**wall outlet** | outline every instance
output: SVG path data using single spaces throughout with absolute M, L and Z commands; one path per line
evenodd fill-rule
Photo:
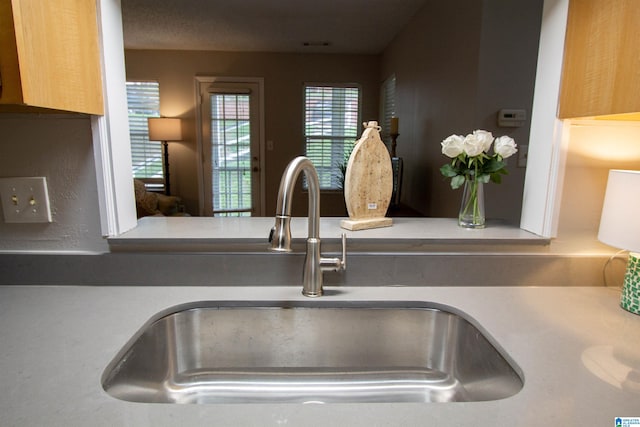
M 19 177 L 15 178 L 0 178 L 0 199 L 4 215 L 4 221 L 7 223 L 50 223 L 52 220 L 46 178 L 44 177 Z

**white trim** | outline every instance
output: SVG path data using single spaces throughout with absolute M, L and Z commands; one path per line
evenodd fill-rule
M 204 147 L 201 130 L 203 125 L 202 120 L 201 91 L 205 85 L 210 86 L 213 82 L 226 83 L 249 83 L 258 85 L 260 109 L 259 116 L 259 150 L 260 184 L 259 206 L 257 216 L 264 216 L 266 211 L 266 164 L 265 129 L 265 117 L 264 78 L 260 77 L 231 77 L 209 76 L 195 76 L 194 81 L 194 91 L 196 110 L 197 165 L 199 204 L 199 215 L 203 217 L 205 213 L 204 202 L 205 198 L 204 179 L 204 170 L 203 166 L 204 158 Z
M 102 235 L 110 237 L 118 235 L 135 227 L 137 223 L 133 185 L 126 97 L 123 35 L 120 0 L 99 0 L 97 6 L 99 35 L 102 57 L 102 69 L 105 116 L 92 117 L 92 129 L 94 156 L 95 161 Z
M 560 203 L 565 169 L 566 151 L 563 146 L 567 138 L 563 134 L 563 124 L 556 116 L 561 79 L 567 16 L 569 0 L 545 0 L 543 10 L 543 18 L 540 37 L 535 89 L 532 113 L 530 138 L 520 228 L 545 237 L 554 237 L 557 233 Z
M 115 211 L 115 202 L 112 197 L 114 192 L 112 186 L 113 179 L 110 172 L 112 170 L 106 126 L 106 120 L 105 116 L 92 116 L 91 121 L 94 159 L 95 165 L 99 206 L 101 229 L 102 236 L 111 237 L 117 235 L 116 230 L 118 229 L 117 220 L 117 215 Z

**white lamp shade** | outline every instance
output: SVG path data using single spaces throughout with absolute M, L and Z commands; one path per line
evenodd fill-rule
M 604 243 L 622 249 L 634 252 L 640 252 L 640 171 L 610 170 L 608 180 L 599 230 L 598 239 Z
M 149 141 L 182 141 L 182 131 L 181 120 L 178 118 L 148 118 Z

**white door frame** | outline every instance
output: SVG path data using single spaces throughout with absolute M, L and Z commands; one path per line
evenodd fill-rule
M 535 89 L 531 117 L 531 125 L 528 156 L 523 195 L 523 201 L 520 228 L 544 237 L 556 237 L 558 226 L 565 170 L 567 142 L 569 126 L 563 126 L 564 122 L 556 117 L 561 80 L 569 0 L 544 0 L 543 19 L 539 44 Z
M 194 82 L 195 86 L 196 124 L 198 131 L 196 132 L 197 142 L 198 191 L 199 195 L 199 213 L 201 216 L 205 215 L 205 190 L 204 169 L 203 165 L 205 160 L 204 147 L 204 143 L 201 130 L 203 125 L 202 120 L 201 91 L 213 83 L 242 83 L 257 84 L 259 93 L 259 113 L 258 117 L 259 123 L 258 135 L 259 149 L 259 171 L 260 177 L 259 200 L 259 205 L 255 207 L 256 211 L 256 216 L 264 216 L 266 210 L 265 159 L 265 135 L 264 112 L 264 78 L 260 77 L 229 77 L 207 76 L 195 76 Z
M 99 39 L 102 58 L 102 82 L 105 110 L 104 116 L 91 116 L 93 146 L 102 235 L 106 237 L 116 236 L 136 227 L 137 223 L 132 171 L 128 116 L 121 7 L 119 0 L 98 0 Z

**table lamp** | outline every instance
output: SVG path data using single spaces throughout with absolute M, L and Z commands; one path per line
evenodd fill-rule
M 618 170 L 610 170 L 606 190 L 598 236 L 599 241 L 624 250 L 630 251 L 622 289 L 621 302 L 621 307 L 630 312 L 640 315 L 640 252 L 640 212 L 640 171 Z
M 170 179 L 169 166 L 168 141 L 182 141 L 182 132 L 181 119 L 177 118 L 171 118 L 162 117 L 158 118 L 148 118 L 149 141 L 161 141 L 163 145 L 163 166 L 165 186 L 165 194 L 170 196 Z

